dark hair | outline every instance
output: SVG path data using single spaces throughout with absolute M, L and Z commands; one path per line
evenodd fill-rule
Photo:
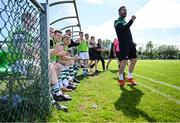
M 96 37 L 92 36 L 91 35 L 91 39 Z
M 119 13 L 123 7 L 124 9 L 125 7 L 125 6 L 121 6 L 119 9 Z
M 85 36 L 85 37 L 90 34 L 86 33 Z
M 100 39 L 98 39 L 98 42 L 102 40 Z
M 66 37 L 70 38 L 70 36 L 69 36 L 65 34 L 66 35 L 63 35 L 62 39 L 63 41 Z
M 80 31 L 79 34 L 83 33 L 84 32 Z
M 72 30 L 68 29 L 67 28 L 66 33 Z
M 49 27 L 49 29 L 53 29 L 54 31 L 54 28 L 53 27 Z
M 63 33 L 59 30 L 55 30 L 54 33 L 54 34 L 58 33 L 62 33 L 61 34 Z

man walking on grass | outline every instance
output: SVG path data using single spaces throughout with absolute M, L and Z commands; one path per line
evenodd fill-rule
M 133 78 L 132 75 L 135 65 L 137 61 L 136 48 L 134 43 L 132 37 L 130 29 L 130 27 L 133 23 L 136 18 L 134 15 L 131 18 L 128 23 L 125 20 L 126 14 L 127 16 L 127 11 L 125 6 L 121 6 L 119 9 L 119 17 L 116 21 L 115 19 L 114 25 L 119 42 L 120 53 L 118 57 L 119 61 L 121 62 L 119 72 L 119 78 L 118 82 L 120 86 L 124 86 L 125 85 L 125 81 L 123 75 L 125 68 L 126 65 L 128 60 L 130 60 L 130 62 L 128 74 L 127 81 L 131 83 L 129 84 L 136 85 L 136 83 Z

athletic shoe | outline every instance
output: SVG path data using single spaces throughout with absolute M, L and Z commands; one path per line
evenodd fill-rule
M 55 102 L 52 104 L 55 109 L 56 107 L 56 110 L 61 110 L 65 112 L 68 112 L 68 108 L 65 106 L 58 104 L 60 103 Z
M 82 63 L 80 67 L 83 68 L 84 68 L 84 65 Z
M 100 72 L 97 70 L 95 70 L 94 75 L 98 75 Z
M 73 82 L 78 83 L 79 83 L 81 82 L 77 79 L 75 78 L 74 77 Z
M 84 70 L 82 74 L 84 76 L 82 77 L 87 77 L 87 74 Z
M 74 86 L 76 86 L 77 88 L 77 84 L 75 83 L 70 83 L 69 81 L 69 85 Z
M 102 71 L 96 70 L 95 71 L 96 73 L 100 73 Z
M 73 89 L 69 89 L 65 87 L 64 87 L 60 89 L 64 92 L 71 92 L 72 90 Z
M 58 96 L 54 94 L 53 93 L 53 97 L 55 101 L 68 101 L 73 99 L 69 96 L 62 94 Z
M 94 64 L 92 64 L 91 63 L 90 68 L 93 68 L 95 66 L 95 62 Z
M 136 83 L 134 79 L 132 78 L 127 78 L 127 81 L 132 85 L 136 85 Z
M 75 90 L 76 88 L 76 86 L 70 85 L 68 85 L 67 88 L 70 89 Z
M 122 87 L 125 85 L 125 81 L 123 80 L 118 80 L 119 85 Z

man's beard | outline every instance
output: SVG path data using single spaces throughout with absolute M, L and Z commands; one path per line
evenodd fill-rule
M 121 17 L 125 18 L 127 14 L 121 14 Z

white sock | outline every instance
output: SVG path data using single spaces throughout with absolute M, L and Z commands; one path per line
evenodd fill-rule
M 63 86 L 66 87 L 69 85 L 68 80 L 66 79 L 64 80 L 63 81 Z
M 63 93 L 60 91 L 59 91 L 55 93 L 58 97 L 59 96 Z
M 119 76 L 119 80 L 124 80 L 123 74 L 120 74 Z
M 128 78 L 132 78 L 132 73 L 128 72 Z
M 73 81 L 73 77 L 69 76 L 69 81 Z
M 52 91 L 51 89 L 52 93 L 53 93 L 57 95 L 58 96 L 62 94 L 62 93 L 59 89 L 59 84 L 57 82 L 55 85 L 54 83 L 51 87 Z
M 64 86 L 63 85 L 63 82 L 62 81 L 58 81 L 59 87 L 61 90 Z

